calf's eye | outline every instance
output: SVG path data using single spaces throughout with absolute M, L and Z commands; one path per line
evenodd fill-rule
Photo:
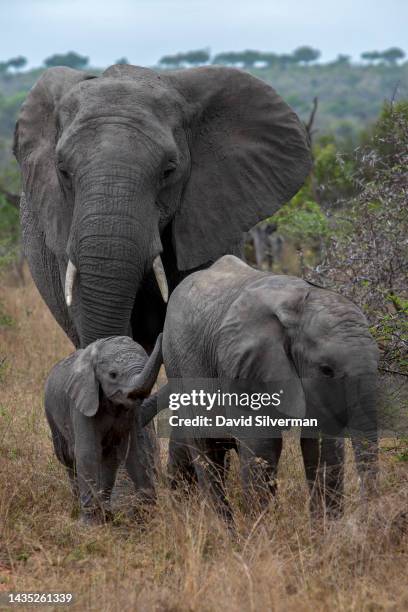
M 320 371 L 324 376 L 329 377 L 333 377 L 334 375 L 334 371 L 330 366 L 326 365 L 321 365 L 319 368 Z
M 113 371 L 109 372 L 109 375 L 111 379 L 116 379 L 117 377 L 117 372 Z

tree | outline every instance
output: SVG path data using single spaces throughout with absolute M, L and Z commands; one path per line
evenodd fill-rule
M 126 57 L 122 57 L 118 59 L 114 62 L 115 65 L 119 64 L 124 65 L 128 65 L 129 63 L 128 59 Z
M 405 52 L 401 49 L 397 47 L 392 47 L 381 52 L 377 51 L 371 51 L 365 52 L 361 54 L 361 58 L 370 62 L 382 60 L 390 64 L 395 65 L 397 62 L 405 57 Z
M 190 65 L 195 66 L 206 64 L 210 61 L 210 55 L 209 50 L 205 49 L 197 50 L 189 51 L 184 53 L 180 53 L 173 55 L 168 55 L 164 56 L 159 60 L 159 64 L 163 66 L 175 68 L 186 64 Z
M 366 51 L 368 52 L 363 52 L 360 57 L 364 60 L 371 62 L 374 61 L 381 59 L 381 53 L 377 51 Z
M 397 47 L 391 47 L 381 53 L 381 58 L 385 60 L 387 62 L 391 64 L 396 64 L 398 60 L 403 59 L 405 56 L 405 52 L 401 49 Z
M 317 60 L 321 55 L 320 51 L 309 46 L 301 46 L 296 49 L 293 53 L 293 57 L 295 62 L 308 64 L 309 63 Z
M 295 58 L 293 54 L 280 54 L 282 55 L 278 55 L 277 60 L 280 65 L 284 67 L 285 67 L 291 64 L 296 63 L 297 60 Z
M 271 63 L 279 57 L 272 53 L 268 54 L 253 50 L 245 50 L 240 52 L 227 52 L 221 53 L 215 56 L 212 63 L 215 64 L 220 64 L 234 66 L 240 65 L 246 68 L 250 68 L 254 67 L 256 63 L 261 62 L 268 65 Z
M 254 50 L 245 50 L 240 54 L 240 58 L 243 66 L 247 68 L 255 67 L 253 66 L 258 62 L 264 61 L 263 60 L 262 54 L 258 51 Z
M 159 61 L 159 65 L 161 65 L 165 67 L 173 68 L 180 67 L 182 61 L 182 57 L 180 53 L 176 55 L 166 55 L 162 57 Z
M 44 60 L 44 65 L 48 67 L 61 66 L 67 66 L 76 69 L 81 69 L 88 65 L 89 61 L 89 58 L 78 54 L 75 52 L 71 51 L 64 54 L 55 54 L 49 57 Z
M 9 59 L 6 63 L 8 67 L 10 67 L 17 71 L 18 70 L 24 67 L 27 63 L 27 59 L 23 56 L 17 56 L 17 57 Z
M 241 54 L 237 52 L 224 52 L 216 55 L 213 59 L 213 64 L 232 65 L 236 65 L 241 63 Z
M 13 68 L 16 71 L 23 67 L 27 64 L 27 60 L 25 57 L 21 56 L 17 56 L 6 61 L 0 62 L 0 74 L 4 74 L 8 72 L 9 68 Z
M 342 54 L 338 54 L 337 58 L 332 62 L 331 61 L 330 65 L 335 66 L 346 65 L 350 65 L 351 57 L 348 55 Z
M 267 66 L 271 66 L 276 65 L 279 61 L 279 56 L 275 53 L 270 52 L 266 53 L 262 53 L 260 54 L 261 56 L 260 61 L 261 61 Z
M 181 55 L 181 61 L 187 63 L 191 65 L 202 65 L 208 63 L 210 59 L 210 54 L 208 50 L 204 49 L 200 50 L 191 51 Z

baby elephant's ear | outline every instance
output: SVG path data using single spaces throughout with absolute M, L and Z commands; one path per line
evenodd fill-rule
M 78 351 L 79 355 L 74 364 L 71 372 L 68 378 L 65 389 L 69 397 L 74 403 L 76 408 L 83 414 L 88 417 L 95 416 L 98 410 L 99 404 L 99 383 L 95 375 L 94 360 L 97 350 L 94 343 L 85 349 Z
M 256 382 L 274 384 L 274 391 L 284 390 L 284 402 L 279 410 L 287 416 L 294 418 L 303 418 L 306 413 L 306 402 L 301 380 L 290 354 L 287 331 L 270 304 L 262 299 L 266 291 L 253 284 L 243 290 L 229 308 L 218 330 L 217 360 L 219 369 L 225 378 L 245 380 L 257 387 Z M 260 281 L 268 284 L 268 276 Z M 274 292 L 270 291 L 265 294 L 269 297 Z

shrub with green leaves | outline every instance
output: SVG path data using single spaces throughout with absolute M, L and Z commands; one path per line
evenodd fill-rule
M 316 246 L 327 236 L 329 231 L 327 217 L 322 211 L 319 205 L 310 197 L 309 186 L 306 186 L 298 192 L 294 198 L 274 215 L 271 220 L 277 224 L 277 231 L 282 235 L 290 239 L 300 249 L 302 245 L 307 246 Z
M 309 271 L 313 280 L 342 292 L 362 307 L 371 323 L 371 329 L 382 350 L 382 369 L 408 374 L 408 289 L 407 285 L 408 265 L 408 103 L 386 104 L 379 119 L 372 131 L 371 140 L 357 152 L 356 164 L 358 169 L 353 178 L 359 188 L 357 194 L 348 200 L 335 215 L 335 228 L 330 237 L 323 245 L 322 261 L 316 269 Z

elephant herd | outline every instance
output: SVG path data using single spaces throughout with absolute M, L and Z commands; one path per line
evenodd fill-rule
M 312 167 L 307 133 L 296 115 L 269 85 L 242 71 L 220 67 L 207 67 L 159 73 L 136 66 L 114 65 L 98 76 L 62 67 L 47 69 L 26 97 L 15 128 L 14 151 L 22 172 L 21 221 L 24 250 L 35 282 L 51 313 L 78 350 L 53 368 L 46 383 L 45 407 L 56 454 L 66 468 L 85 523 L 111 517 L 110 498 L 119 466 L 124 464 L 141 503 L 154 501 L 157 440 L 152 418 L 162 409 L 156 393 L 150 394 L 163 362 L 169 379 L 250 380 L 257 383 L 286 380 L 293 412 L 330 418 L 335 430 L 301 438 L 301 448 L 313 511 L 323 508 L 336 517 L 343 509 L 344 434 L 351 435 L 363 491 L 374 485 L 377 469 L 375 386 L 378 352 L 362 312 L 346 298 L 297 278 L 258 271 L 241 261 L 244 232 L 273 213 L 299 190 Z M 172 431 L 169 447 L 168 471 L 172 485 L 182 482 L 196 483 L 226 519 L 233 518 L 225 491 L 226 452 L 234 448 L 238 453 L 244 494 L 256 492 L 263 506 L 274 491 L 283 437 L 262 438 L 174 436 Z

